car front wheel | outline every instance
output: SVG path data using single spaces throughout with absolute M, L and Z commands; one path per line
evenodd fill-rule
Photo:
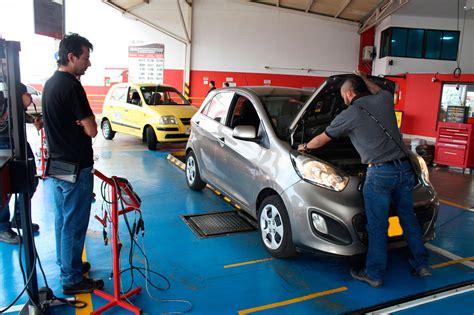
M 147 127 L 146 132 L 146 138 L 147 146 L 149 150 L 156 150 L 157 146 L 157 140 L 156 135 L 152 127 Z
M 103 122 L 102 120 L 101 128 L 102 130 L 102 134 L 105 139 L 110 140 L 114 138 L 116 132 L 112 130 L 112 128 L 110 123 L 106 118 Z
M 265 198 L 262 203 L 259 210 L 259 227 L 262 242 L 268 252 L 273 256 L 279 258 L 284 258 L 296 255 L 296 251 L 292 241 L 292 235 L 290 223 L 286 208 L 282 200 L 279 196 L 274 195 Z
M 205 188 L 206 184 L 201 178 L 196 158 L 193 152 L 191 151 L 187 154 L 186 159 L 186 180 L 188 185 L 191 189 L 196 191 L 200 191 Z

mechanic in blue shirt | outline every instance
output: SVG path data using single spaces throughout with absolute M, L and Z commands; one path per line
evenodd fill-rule
M 307 143 L 299 145 L 298 150 L 304 151 L 321 147 L 333 139 L 347 134 L 360 156 L 363 163 L 368 165 L 363 191 L 365 210 L 367 218 L 368 246 L 365 268 L 361 270 L 351 269 L 352 278 L 366 282 L 373 287 L 382 287 L 387 261 L 388 220 L 391 201 L 395 203 L 399 219 L 404 232 L 404 236 L 412 255 L 410 262 L 413 268 L 413 274 L 422 277 L 431 275 L 431 271 L 428 265 L 428 254 L 423 242 L 421 229 L 414 213 L 412 196 L 415 178 L 407 156 L 399 146 L 403 144 L 401 134 L 397 126 L 393 103 L 393 95 L 389 92 L 383 90 L 373 82 L 369 80 L 365 74 L 356 71 L 356 75 L 349 75 L 341 87 L 340 93 L 348 108 L 340 113 L 331 123 L 324 132 L 317 136 Z M 368 115 L 366 111 L 372 114 L 388 131 L 399 144 L 388 137 L 380 126 Z

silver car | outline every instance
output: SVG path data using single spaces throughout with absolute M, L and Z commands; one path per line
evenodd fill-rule
M 186 148 L 186 178 L 188 186 L 194 190 L 202 190 L 207 183 L 231 197 L 247 212 L 257 220 L 263 245 L 274 257 L 288 257 L 299 251 L 323 252 L 336 255 L 349 256 L 366 253 L 367 245 L 366 218 L 364 212 L 362 190 L 367 166 L 362 164 L 359 155 L 347 137 L 333 140 L 325 146 L 307 154 L 302 154 L 295 150 L 297 145 L 307 141 L 324 130 L 337 114 L 345 108 L 339 89 L 346 75 L 329 77 L 314 93 L 303 89 L 276 87 L 246 87 L 219 89 L 210 93 L 199 110 L 191 120 L 192 132 Z M 423 231 L 425 240 L 433 239 L 438 209 L 438 199 L 428 177 L 428 170 L 422 158 L 414 155 L 412 159 L 420 176 L 414 191 L 414 207 L 418 221 Z M 392 247 L 405 245 L 395 209 L 391 209 L 389 225 L 389 240 Z M 379 78 L 373 79 L 384 88 L 393 90 L 393 82 Z

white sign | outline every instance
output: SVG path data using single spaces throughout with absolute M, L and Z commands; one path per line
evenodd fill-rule
M 163 83 L 164 67 L 164 45 L 162 44 L 155 43 L 152 44 L 136 46 L 129 46 L 129 82 L 136 83 L 152 83 L 161 84 Z

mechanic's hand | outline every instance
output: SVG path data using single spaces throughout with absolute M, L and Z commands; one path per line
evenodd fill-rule
M 43 127 L 43 122 L 42 118 L 37 117 L 37 118 L 34 119 L 33 123 L 37 130 L 41 130 Z
M 359 76 L 363 79 L 367 79 L 367 73 L 360 71 L 357 69 L 355 71 L 354 69 L 354 74 L 358 75 Z
M 298 151 L 303 153 L 304 152 L 305 152 L 307 148 L 305 143 L 301 143 L 303 144 L 299 144 L 297 149 Z

